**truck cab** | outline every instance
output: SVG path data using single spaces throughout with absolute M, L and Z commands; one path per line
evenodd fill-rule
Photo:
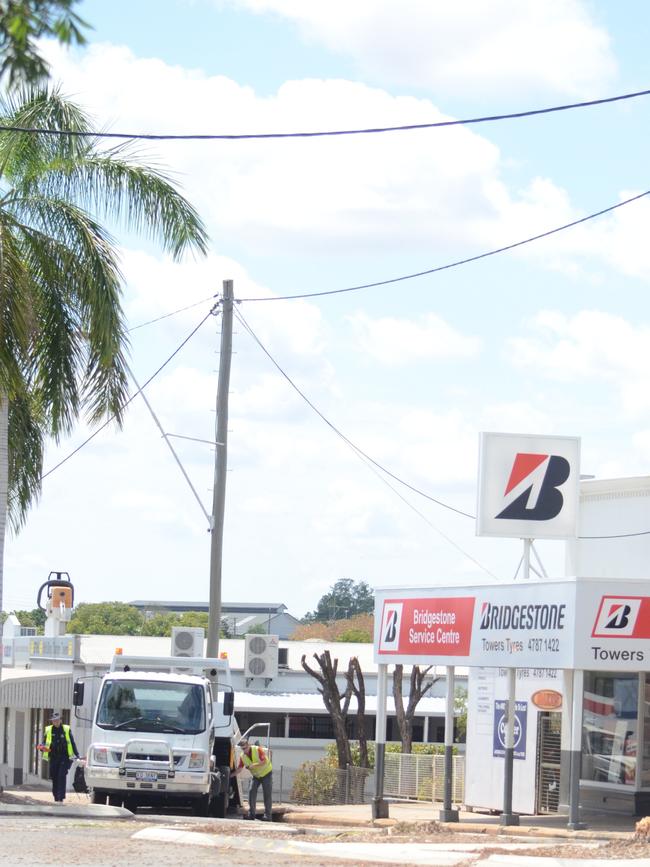
M 234 775 L 235 749 L 239 733 L 234 717 L 234 699 L 228 662 L 220 659 L 164 657 L 153 658 L 116 656 L 110 670 L 103 678 L 93 715 L 92 740 L 87 754 L 86 781 L 91 789 L 93 802 L 127 806 L 130 810 L 142 806 L 190 806 L 196 815 L 224 816 L 239 805 L 240 798 Z M 78 707 L 83 704 L 83 682 L 77 681 L 73 703 Z

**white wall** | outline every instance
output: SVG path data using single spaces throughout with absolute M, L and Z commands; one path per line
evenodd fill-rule
M 471 670 L 468 681 L 468 715 L 466 753 L 465 802 L 467 806 L 501 811 L 503 806 L 504 768 L 504 758 L 493 755 L 495 701 L 507 699 L 507 678 L 505 669 L 476 668 Z M 532 669 L 521 669 L 517 672 L 516 701 L 527 703 L 527 721 L 525 759 L 515 758 L 513 764 L 513 812 L 526 814 L 535 813 L 535 798 L 538 710 L 532 703 L 531 697 L 539 689 L 552 689 L 562 694 L 562 674 L 560 670 Z

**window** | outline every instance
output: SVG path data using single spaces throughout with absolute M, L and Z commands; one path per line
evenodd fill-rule
M 581 779 L 630 786 L 635 786 L 637 755 L 638 725 L 638 699 L 639 679 L 638 674 L 585 672 L 583 704 L 583 749 Z
M 120 680 L 108 680 L 104 685 L 100 696 L 96 723 L 100 728 L 144 732 L 172 732 L 184 734 L 195 734 L 206 729 L 204 692 L 201 686 L 184 683 L 153 681 Z

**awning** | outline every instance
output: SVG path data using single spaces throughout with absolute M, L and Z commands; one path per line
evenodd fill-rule
M 10 669 L 4 668 L 2 672 L 2 681 L 0 685 L 0 705 L 17 709 L 46 708 L 65 709 L 72 706 L 73 676 L 71 672 L 35 670 L 29 669 Z

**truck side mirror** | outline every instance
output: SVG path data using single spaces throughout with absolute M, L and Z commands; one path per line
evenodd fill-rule
M 81 681 L 75 681 L 73 689 L 73 707 L 79 707 L 83 706 L 84 702 L 84 696 L 85 684 Z
M 233 716 L 234 710 L 234 692 L 230 691 L 224 694 L 223 703 L 223 710 L 224 716 L 229 717 Z

